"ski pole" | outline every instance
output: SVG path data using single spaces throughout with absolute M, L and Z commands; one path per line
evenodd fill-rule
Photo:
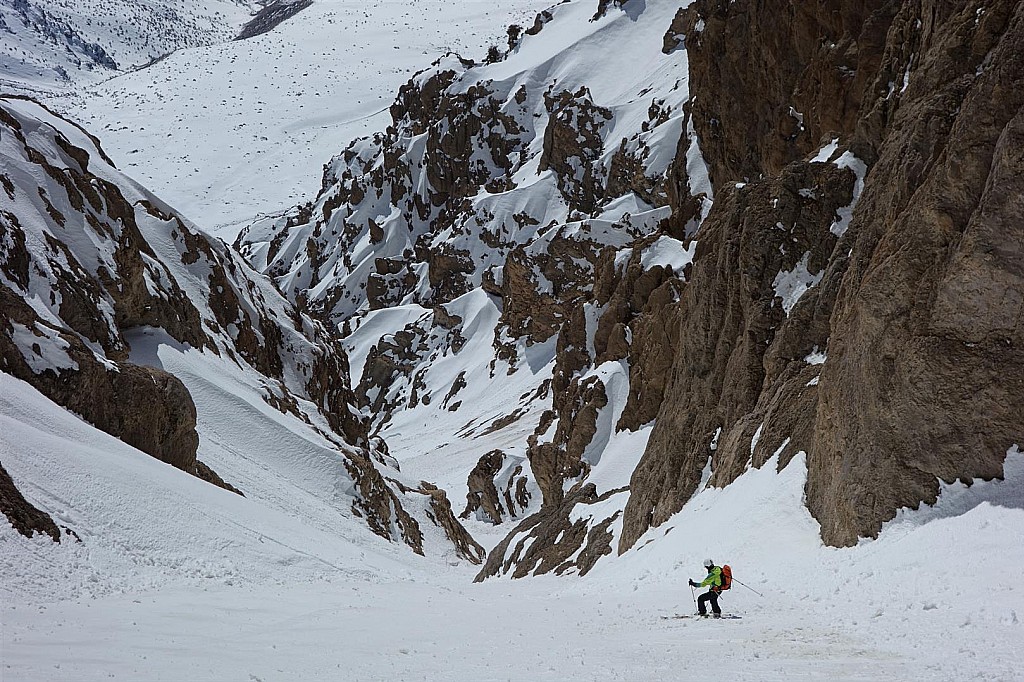
M 735 582 L 745 587 L 759 596 L 761 597 L 765 596 L 763 594 L 743 583 L 735 578 L 732 578 L 733 582 Z
M 691 593 L 695 606 L 696 608 L 697 606 L 697 601 L 695 595 L 695 591 L 692 585 L 691 586 Z

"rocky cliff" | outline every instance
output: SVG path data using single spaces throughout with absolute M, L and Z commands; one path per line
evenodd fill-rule
M 781 467 L 800 449 L 808 454 L 807 505 L 821 524 L 824 541 L 842 546 L 874 534 L 902 507 L 934 502 L 941 481 L 999 478 L 1005 453 L 1024 433 L 1021 315 L 1024 303 L 1024 207 L 1019 198 L 1021 98 L 1012 84 L 1021 77 L 1024 12 L 1018 2 L 823 3 L 811 8 L 788 2 L 697 2 L 676 18 L 689 53 L 695 124 L 716 188 L 716 203 L 700 233 L 692 286 L 681 302 L 681 344 L 651 442 L 634 476 L 619 550 L 626 549 L 650 526 L 662 523 L 692 495 L 709 460 L 714 485 L 726 485 L 748 466 L 761 466 L 775 454 Z M 810 289 L 793 301 L 780 274 L 799 272 Z

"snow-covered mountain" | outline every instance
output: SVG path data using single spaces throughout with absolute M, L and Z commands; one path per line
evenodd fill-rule
M 179 49 L 208 45 L 233 39 L 261 8 L 257 0 L 219 0 L 199 2 L 195 0 L 77 0 L 71 3 L 54 0 L 1 0 L 0 5 L 0 34 L 4 35 L 0 51 L 0 83 L 4 90 L 38 95 L 101 81 L 144 67 Z
M 121 174 L 84 130 L 28 101 L 2 98 L 0 408 L 0 556 L 5 671 L 18 678 L 287 679 L 1016 679 L 1024 571 L 1024 354 L 1024 253 L 1024 7 L 1015 1 L 569 0 L 548 8 L 515 3 L 516 26 L 487 28 L 415 75 L 400 42 L 429 52 L 497 12 L 472 2 L 354 3 L 318 1 L 272 31 L 232 45 L 190 49 L 65 105 L 117 137 L 120 157 L 180 185 L 189 213 L 227 236 L 243 217 L 265 212 L 228 247 Z M 730 565 L 739 582 L 722 596 L 727 621 L 672 619 L 696 607 L 685 595 L 705 556 Z M 284 212 L 265 210 L 332 152 L 315 197 Z M 338 44 L 331 21 L 343 22 L 368 48 Z M 334 48 L 361 64 L 339 73 Z M 357 127 L 371 135 L 334 144 Z
M 116 170 L 92 136 L 34 102 L 6 97 L 0 99 L 0 123 L 3 127 L 0 179 L 4 192 L 0 222 L 0 288 L 4 316 L 0 346 L 7 398 L 36 391 L 101 431 L 184 472 L 248 496 L 254 504 L 295 513 L 300 506 L 321 507 L 339 526 L 362 526 L 418 552 L 446 553 L 445 544 L 465 559 L 479 562 L 482 552 L 451 514 L 443 492 L 400 473 L 380 439 L 371 439 L 353 405 L 346 355 L 321 325 L 287 303 L 267 279 L 255 273 L 223 243 L 206 237 L 169 207 Z M 18 449 L 5 452 L 4 465 L 15 479 L 40 482 L 90 464 L 84 455 L 50 468 L 45 460 Z M 70 533 L 92 534 L 94 521 L 69 510 L 63 520 Z M 61 496 L 73 508 L 97 493 L 89 484 Z
M 711 188 L 683 106 L 688 100 L 685 52 L 664 53 L 660 38 L 677 11 L 670 3 L 597 14 L 589 3 L 569 3 L 542 13 L 528 27 L 512 29 L 506 55 L 493 63 L 475 64 L 451 54 L 404 86 L 391 110 L 394 122 L 386 133 L 355 142 L 328 166 L 320 198 L 291 215 L 253 225 L 242 234 L 237 245 L 253 264 L 271 274 L 285 293 L 341 330 L 352 357 L 360 401 L 401 460 L 438 479 L 455 499 L 470 498 L 468 510 L 496 522 L 537 510 L 542 499 L 555 507 L 574 481 L 595 483 L 600 489 L 577 487 L 592 502 L 612 494 L 624 505 L 630 475 L 649 435 L 648 419 L 625 430 L 617 428 L 628 400 L 630 381 L 623 326 L 598 330 L 604 312 L 631 315 L 629 300 L 608 300 L 623 278 L 649 294 L 660 287 L 663 307 L 675 299 L 692 252 L 680 241 L 695 230 L 711 204 Z M 593 541 L 580 569 L 608 546 L 607 513 L 588 530 L 583 522 L 564 546 L 564 559 Z M 696 211 L 671 227 L 670 196 L 678 195 Z M 681 145 L 694 179 L 672 164 Z M 613 48 L 634 45 L 628 62 Z M 605 300 L 591 300 L 603 287 Z
M 325 162 L 355 138 L 383 129 L 388 123 L 387 109 L 401 85 L 446 49 L 483 56 L 491 43 L 504 44 L 507 24 L 525 21 L 550 4 L 549 0 L 514 0 L 497 4 L 489 0 L 370 0 L 319 0 L 265 35 L 178 51 L 148 68 L 46 101 L 48 105 L 78 121 L 103 138 L 105 147 L 120 167 L 193 219 L 201 218 L 204 228 L 231 241 L 255 216 L 280 213 L 315 196 Z

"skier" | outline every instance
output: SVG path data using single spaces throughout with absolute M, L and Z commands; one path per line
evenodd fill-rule
M 722 585 L 721 568 L 717 567 L 711 559 L 706 559 L 703 564 L 707 570 L 707 577 L 699 584 L 690 579 L 688 584 L 692 587 L 697 588 L 708 586 L 710 587 L 709 591 L 698 598 L 698 612 L 700 616 L 707 617 L 706 602 L 710 601 L 714 618 L 721 618 L 721 610 L 718 603 L 718 598 Z

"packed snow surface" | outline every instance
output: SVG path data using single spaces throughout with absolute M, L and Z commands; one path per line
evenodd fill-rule
M 205 425 L 201 455 L 255 493 L 245 499 L 206 484 L 102 434 L 8 375 L 0 375 L 0 457 L 29 500 L 54 515 L 58 523 L 84 530 L 81 543 L 22 537 L 7 523 L 0 524 L 2 680 L 409 680 L 666 680 L 723 678 L 743 680 L 1018 679 L 1024 607 L 1024 453 L 1010 449 L 1004 482 L 946 485 L 936 506 L 902 513 L 875 539 L 847 549 L 825 548 L 802 501 L 806 470 L 801 456 L 779 473 L 774 458 L 762 469 L 748 471 L 730 488 L 702 490 L 668 525 L 653 529 L 628 554 L 601 562 L 586 579 L 548 577 L 472 584 L 472 568 L 437 557 L 418 559 L 351 524 L 331 523 L 341 513 L 318 495 L 302 495 L 301 462 L 259 476 L 265 433 L 244 399 L 221 416 L 248 417 L 251 428 L 237 427 L 230 448 L 209 438 L 225 427 Z M 738 584 L 722 600 L 725 610 L 742 618 L 712 621 L 661 618 L 694 611 L 686 580 L 702 578 L 701 559 L 731 564 L 736 577 L 763 597 Z M 207 362 L 157 346 L 165 363 Z
M 357 137 L 384 129 L 391 121 L 388 111 L 400 86 L 439 55 L 450 50 L 480 60 L 490 45 L 506 46 L 505 28 L 512 23 L 531 25 L 536 13 L 551 4 L 551 0 L 518 0 L 496 3 L 486 0 L 370 0 L 320 0 L 268 33 L 254 38 L 180 50 L 144 70 L 122 75 L 82 90 L 79 97 L 62 96 L 47 103 L 76 119 L 100 138 L 119 167 L 204 228 L 230 239 L 247 221 L 261 214 L 274 214 L 316 196 L 325 162 Z

